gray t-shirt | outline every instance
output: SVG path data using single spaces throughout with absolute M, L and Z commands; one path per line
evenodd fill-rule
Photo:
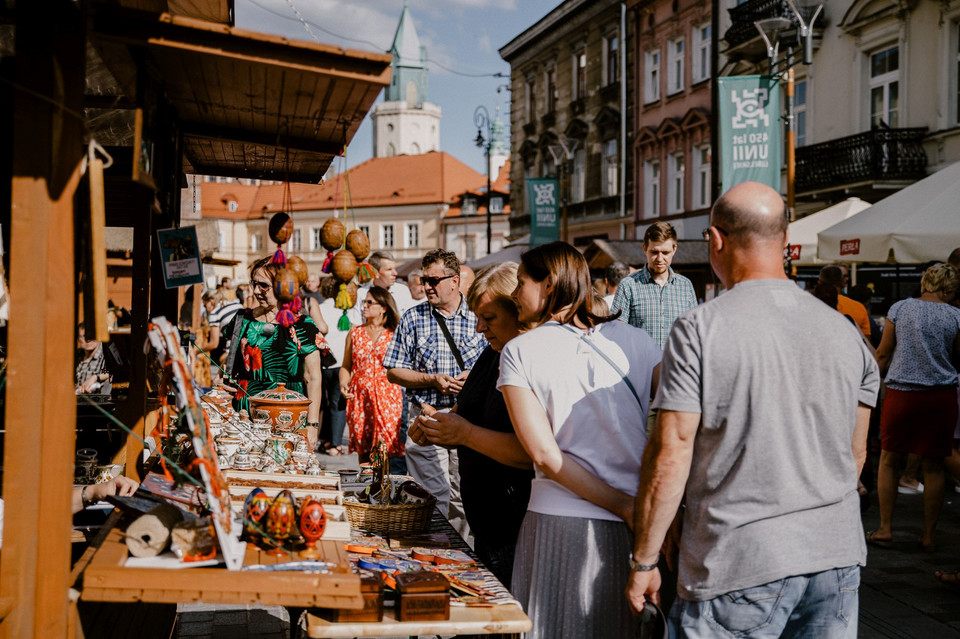
M 686 491 L 686 508 L 681 542 L 678 591 L 685 600 L 706 600 L 734 590 L 757 586 L 786 577 L 865 563 L 866 551 L 859 510 L 856 466 L 851 447 L 858 403 L 874 406 L 879 386 L 879 371 L 854 324 L 786 279 L 744 281 L 715 300 L 683 314 L 674 325 L 665 347 L 660 387 L 653 404 L 655 408 L 701 414 Z

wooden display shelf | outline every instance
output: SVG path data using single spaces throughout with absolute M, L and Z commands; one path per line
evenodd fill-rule
M 182 602 L 195 602 L 233 604 L 252 604 L 355 609 L 363 608 L 359 577 L 349 571 L 349 562 L 341 542 L 321 541 L 316 545 L 322 555 L 321 560 L 337 564 L 337 573 L 323 574 L 289 571 L 266 572 L 260 571 L 229 571 L 224 568 L 200 568 L 168 569 L 126 567 L 127 551 L 122 532 L 115 528 L 110 530 L 84 570 L 82 598 L 91 601 L 177 603 Z M 252 544 L 248 544 L 244 565 L 271 564 L 297 559 L 296 556 L 275 557 L 268 555 Z

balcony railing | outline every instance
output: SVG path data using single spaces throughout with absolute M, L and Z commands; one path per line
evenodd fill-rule
M 798 26 L 796 17 L 785 0 L 748 0 L 748 1 L 728 10 L 731 20 L 731 25 L 723 36 L 729 47 L 735 47 L 760 36 L 754 24 L 757 20 L 779 17 L 786 18 Z M 822 27 L 823 16 L 818 19 L 817 26 Z M 808 18 L 812 16 L 813 9 L 810 9 L 810 16 L 804 16 Z M 800 9 L 802 13 L 808 9 Z
M 902 128 L 898 129 L 873 129 L 866 132 L 796 149 L 796 175 L 795 186 L 797 192 L 816 191 L 839 186 L 869 181 L 900 181 L 921 179 L 926 176 L 927 157 L 922 142 L 927 128 Z

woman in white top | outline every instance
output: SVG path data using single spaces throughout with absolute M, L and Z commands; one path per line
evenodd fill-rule
M 653 339 L 642 330 L 615 320 L 617 316 L 596 316 L 588 267 L 582 255 L 569 244 L 558 242 L 534 248 L 522 256 L 515 296 L 521 320 L 537 327 L 509 342 L 502 351 L 499 387 L 502 392 L 519 439 L 535 465 L 536 472 L 527 513 L 520 531 L 511 587 L 534 623 L 528 637 L 553 639 L 557 637 L 604 638 L 635 636 L 636 624 L 622 595 L 627 581 L 633 507 L 646 435 L 645 430 L 649 398 L 656 389 L 661 351 Z

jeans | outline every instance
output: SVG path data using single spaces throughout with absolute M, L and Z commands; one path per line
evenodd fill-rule
M 329 441 L 335 446 L 342 444 L 346 421 L 345 410 L 338 410 L 338 406 L 341 399 L 339 376 L 340 367 L 322 368 L 322 405 L 323 415 L 320 440 Z
M 689 601 L 679 598 L 674 602 L 669 617 L 670 636 L 685 639 L 740 637 L 761 638 L 783 638 L 857 639 L 860 574 L 860 567 L 855 565 L 811 574 L 786 578 L 755 587 L 729 592 L 709 600 L 701 601 Z

